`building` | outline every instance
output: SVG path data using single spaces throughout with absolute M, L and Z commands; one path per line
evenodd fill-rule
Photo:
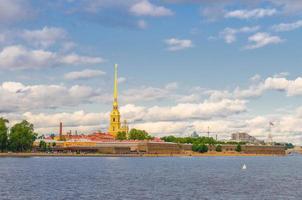
M 88 134 L 71 135 L 71 134 L 64 135 L 64 136 L 65 141 L 75 141 L 73 142 L 80 141 L 89 141 L 106 142 L 110 142 L 115 141 L 115 138 L 110 134 L 98 132 L 95 132 L 91 134 L 86 135 Z
M 231 136 L 231 140 L 233 141 L 240 142 L 253 143 L 260 144 L 258 143 L 263 143 L 263 141 L 259 140 L 254 137 L 249 135 L 249 134 L 242 132 L 238 132 L 240 133 L 233 133 Z
M 114 86 L 113 105 L 113 109 L 110 115 L 110 125 L 108 130 L 108 134 L 109 133 L 115 137 L 118 132 L 124 132 L 128 133 L 129 128 L 128 127 L 127 121 L 125 119 L 123 124 L 121 124 L 121 118 L 120 113 L 118 107 L 118 82 L 117 69 L 117 65 L 116 63 L 114 70 Z

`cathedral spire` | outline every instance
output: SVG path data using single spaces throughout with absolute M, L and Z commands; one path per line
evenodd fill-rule
M 114 97 L 113 104 L 113 110 L 111 111 L 110 118 L 110 125 L 108 131 L 111 135 L 116 136 L 117 133 L 120 132 L 124 132 L 128 133 L 128 125 L 126 121 L 123 125 L 123 126 L 121 125 L 120 114 L 118 107 L 118 83 L 117 68 L 117 64 L 115 64 L 114 69 L 114 90 L 113 99 Z
M 119 65 L 115 64 L 114 71 L 114 99 L 113 106 L 116 110 L 118 107 L 118 100 L 117 102 L 118 94 L 118 81 L 117 70 L 117 66 Z

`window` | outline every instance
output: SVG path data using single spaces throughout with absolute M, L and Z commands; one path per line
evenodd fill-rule
M 115 118 L 113 118 L 113 122 L 115 122 Z

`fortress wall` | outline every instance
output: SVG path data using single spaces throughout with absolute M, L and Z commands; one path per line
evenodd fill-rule
M 281 155 L 285 155 L 285 147 L 283 146 L 258 146 L 248 145 L 244 145 L 242 149 L 243 152 L 246 153 L 263 154 L 268 154 Z
M 278 146 L 260 145 L 241 145 L 241 151 L 242 153 L 253 154 L 268 154 L 281 155 L 285 155 L 285 147 L 283 146 Z M 232 152 L 236 151 L 236 149 L 237 145 L 232 145 L 228 144 L 226 145 L 221 145 L 222 149 L 222 152 Z M 209 145 L 208 147 L 209 151 L 216 151 L 216 146 L 214 145 Z
M 152 154 L 178 154 L 183 153 L 186 151 L 191 151 L 192 149 L 192 145 L 190 144 L 179 144 L 175 143 L 157 142 L 143 142 L 138 144 L 138 151 Z

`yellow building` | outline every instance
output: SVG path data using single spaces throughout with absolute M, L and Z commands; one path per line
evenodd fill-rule
M 119 132 L 124 132 L 128 133 L 129 128 L 128 127 L 126 119 L 123 124 L 122 126 L 121 124 L 120 113 L 118 107 L 118 83 L 117 68 L 117 64 L 115 64 L 114 73 L 114 94 L 113 105 L 113 109 L 110 115 L 110 125 L 108 131 L 108 132 L 114 136 Z

